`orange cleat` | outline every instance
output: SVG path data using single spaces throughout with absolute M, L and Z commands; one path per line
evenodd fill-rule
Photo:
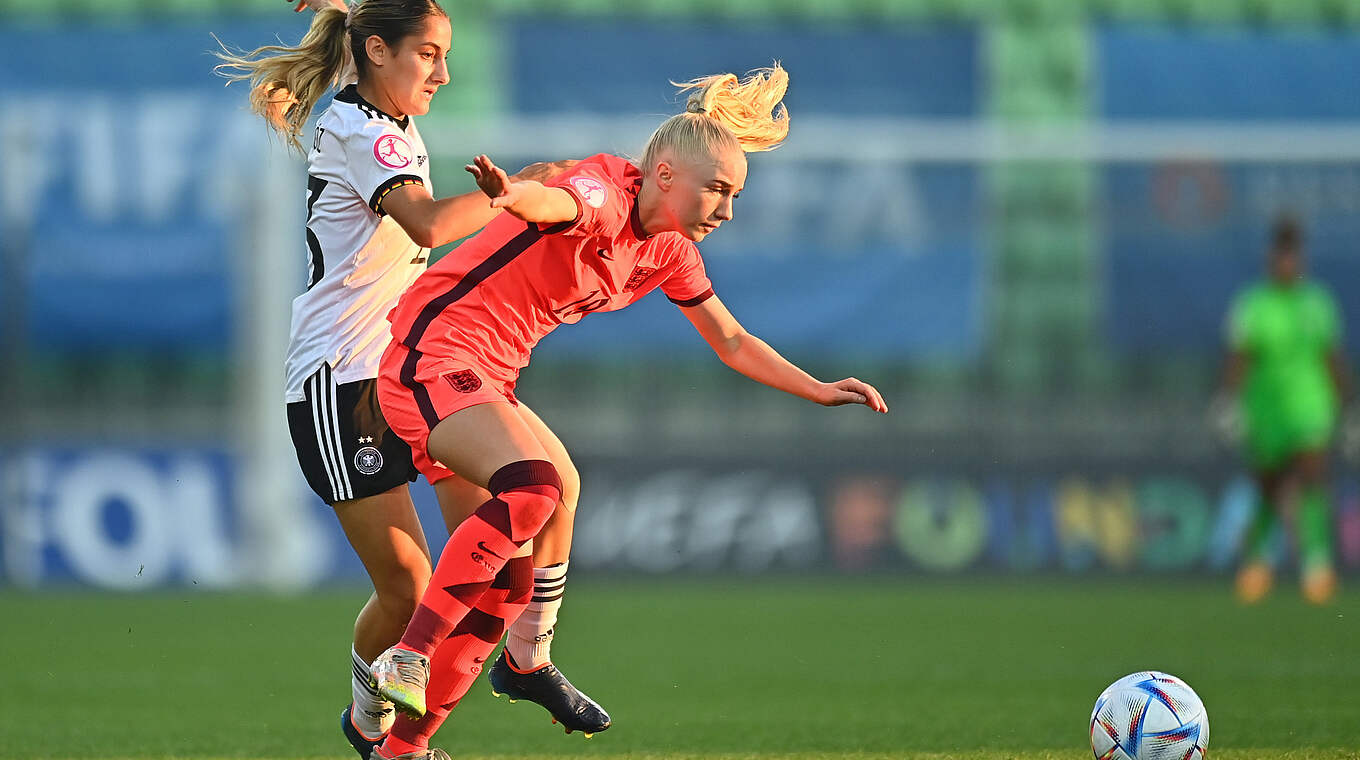
M 1246 604 L 1253 604 L 1258 602 L 1267 595 L 1271 588 L 1273 581 L 1273 572 L 1267 563 L 1258 560 L 1250 562 L 1242 567 L 1239 571 L 1236 580 L 1236 593 L 1239 600 Z
M 1335 593 L 1337 585 L 1337 578 L 1334 570 L 1329 566 L 1324 565 L 1306 570 L 1301 581 L 1301 588 L 1304 598 L 1312 604 L 1325 604 L 1331 600 Z

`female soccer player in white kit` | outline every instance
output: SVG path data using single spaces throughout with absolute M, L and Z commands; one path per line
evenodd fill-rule
M 368 662 L 398 640 L 431 576 L 431 556 L 406 484 L 417 476 L 409 447 L 386 425 L 374 391 L 379 359 L 391 338 L 386 316 L 404 290 L 424 271 L 430 249 L 472 234 L 498 214 L 480 191 L 435 200 L 431 192 L 429 157 L 412 117 L 427 114 L 433 96 L 449 79 L 445 60 L 451 37 L 449 18 L 435 0 L 365 0 L 348 10 L 327 0 L 302 0 L 319 9 L 307 34 L 297 47 L 267 46 L 245 54 L 221 54 L 228 77 L 252 82 L 251 106 L 296 148 L 314 105 L 350 66 L 357 80 L 343 87 L 317 121 L 308 160 L 306 290 L 294 300 L 286 369 L 287 417 L 300 465 L 310 486 L 335 512 L 347 537 L 366 568 L 376 589 L 355 620 L 351 703 L 341 717 L 345 735 L 363 758 L 386 736 L 394 718 L 393 707 L 370 686 Z M 492 682 L 499 690 L 544 704 L 565 727 L 589 733 L 609 727 L 609 715 L 573 686 L 548 661 L 548 647 L 561 598 L 577 491 L 566 492 L 555 516 L 560 540 L 542 542 L 540 567 L 534 571 L 537 614 L 526 616 L 509 637 L 519 670 L 498 659 Z M 431 479 L 450 530 L 488 497 L 485 491 L 450 473 Z M 534 164 L 520 178 L 545 180 L 562 165 Z

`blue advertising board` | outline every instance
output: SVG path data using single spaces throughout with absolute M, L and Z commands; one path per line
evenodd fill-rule
M 1354 201 L 1360 198 L 1360 165 L 1224 164 L 1213 162 L 1169 162 L 1151 165 L 1124 164 L 1104 170 L 1106 299 L 1105 332 L 1113 346 L 1128 351 L 1218 351 L 1224 348 L 1226 315 L 1235 293 L 1264 275 L 1270 227 L 1280 213 L 1295 215 L 1304 227 L 1309 272 L 1332 290 L 1342 313 L 1346 341 L 1352 350 L 1360 349 L 1360 309 L 1355 308 L 1360 267 L 1354 241 L 1360 238 L 1360 215 L 1354 214 Z
M 1254 121 L 1283 120 L 1287 121 L 1354 120 L 1360 117 L 1360 99 L 1356 99 L 1354 83 L 1360 75 L 1360 35 L 1327 29 L 1287 29 L 1276 26 L 1155 26 L 1107 25 L 1097 31 L 1096 59 L 1100 116 L 1111 119 L 1176 119 Z
M 0 476 L 7 497 L 0 505 L 0 543 L 5 577 L 17 585 L 77 584 L 123 591 L 146 590 L 171 585 L 200 585 L 206 588 L 235 586 L 248 576 L 244 562 L 247 541 L 235 497 L 234 462 L 224 452 L 207 449 L 190 450 L 67 446 L 35 447 L 10 458 Z
M 584 500 L 578 512 L 572 563 L 583 572 L 628 573 L 832 571 L 1066 573 L 1229 571 L 1236 566 L 1255 496 L 1251 480 L 1228 471 L 1189 472 L 1148 463 L 1119 469 L 1073 467 L 1059 471 L 955 471 L 932 467 L 906 471 L 887 456 L 879 461 L 800 466 L 774 461 L 586 459 L 580 463 Z M 35 447 L 7 460 L 0 486 L 9 497 L 0 503 L 0 584 L 33 587 L 76 585 L 120 591 L 146 591 L 169 587 L 231 588 L 268 586 L 298 589 L 323 584 L 366 584 L 366 575 L 329 508 L 308 492 L 288 517 L 254 511 L 237 489 L 241 463 L 221 450 L 203 448 L 50 447 Z M 1360 484 L 1348 475 L 1335 482 L 1336 557 L 1344 573 L 1360 569 Z M 411 490 L 434 555 L 439 555 L 447 535 L 431 488 L 422 481 Z M 1282 562 L 1292 556 L 1292 541 L 1282 532 L 1274 545 Z
M 1360 235 L 1360 164 L 1353 162 L 1220 162 L 1186 157 L 1176 161 L 1114 163 L 1101 169 L 1106 297 L 1105 331 L 1113 347 L 1129 352 L 1222 350 L 1224 318 L 1234 292 L 1263 275 L 1269 228 L 1282 213 L 1295 217 L 1303 226 L 1310 271 L 1333 290 L 1341 307 L 1349 346 L 1360 350 L 1360 310 L 1353 306 L 1360 294 L 1360 260 L 1354 244 Z M 1098 113 L 1103 119 L 1214 123 L 1224 127 L 1273 125 L 1284 130 L 1302 121 L 1322 125 L 1360 120 L 1360 99 L 1355 97 L 1354 81 L 1360 74 L 1360 35 L 1263 30 L 1109 26 L 1097 34 Z
M 242 161 L 242 156 L 264 157 L 267 137 L 262 123 L 247 112 L 245 87 L 224 88 L 225 81 L 213 73 L 214 32 L 232 46 L 251 47 L 305 29 L 305 20 L 283 13 L 277 23 L 178 26 L 165 24 L 122 27 L 68 25 L 25 29 L 0 48 L 0 99 L 6 131 L 21 138 L 6 145 L 6 255 L 22 262 L 25 323 L 30 344 L 40 350 L 66 352 L 111 349 L 223 351 L 230 345 L 238 263 L 234 259 L 250 230 L 239 221 L 252 196 L 245 191 L 263 159 Z M 29 74 L 42 70 L 41 83 Z
M 507 28 L 512 109 L 522 113 L 575 112 L 669 115 L 683 110 L 670 83 L 728 71 L 737 75 L 778 61 L 790 74 L 790 87 L 785 102 L 793 116 L 818 113 L 852 116 L 905 116 L 961 119 L 978 114 L 982 95 L 980 43 L 977 28 L 967 25 L 893 27 L 775 23 L 745 24 L 643 20 L 607 21 L 556 19 L 516 20 Z

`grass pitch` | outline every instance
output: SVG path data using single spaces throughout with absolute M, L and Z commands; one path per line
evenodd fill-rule
M 1211 720 L 1211 757 L 1232 760 L 1360 758 L 1360 593 L 1346 592 L 1329 607 L 1309 607 L 1286 585 L 1256 608 L 1237 605 L 1224 582 L 1073 580 L 810 579 L 618 582 L 581 576 L 571 584 L 555 647 L 555 659 L 570 677 L 611 711 L 615 726 L 590 740 L 563 734 L 536 705 L 495 700 L 481 681 L 435 739 L 456 758 L 636 758 L 640 760 L 976 759 L 1077 760 L 1090 757 L 1085 734 L 1091 703 L 1106 684 L 1134 669 L 1159 669 L 1184 677 L 1205 700 Z M 9 687 L 0 691 L 0 758 L 353 758 L 338 729 L 338 714 L 348 699 L 349 626 L 366 593 L 355 590 L 298 596 L 230 595 L 186 591 L 147 596 L 0 593 L 0 635 Z

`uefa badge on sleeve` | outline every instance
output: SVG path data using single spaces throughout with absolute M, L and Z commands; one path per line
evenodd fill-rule
M 589 177 L 576 177 L 571 180 L 571 184 L 581 196 L 582 200 L 589 206 L 597 209 L 602 207 L 608 198 L 608 191 L 604 184 L 597 180 Z
M 374 158 L 382 165 L 390 169 L 401 169 L 410 165 L 412 161 L 412 149 L 408 142 L 399 136 L 391 134 L 384 134 L 375 141 L 373 148 Z

